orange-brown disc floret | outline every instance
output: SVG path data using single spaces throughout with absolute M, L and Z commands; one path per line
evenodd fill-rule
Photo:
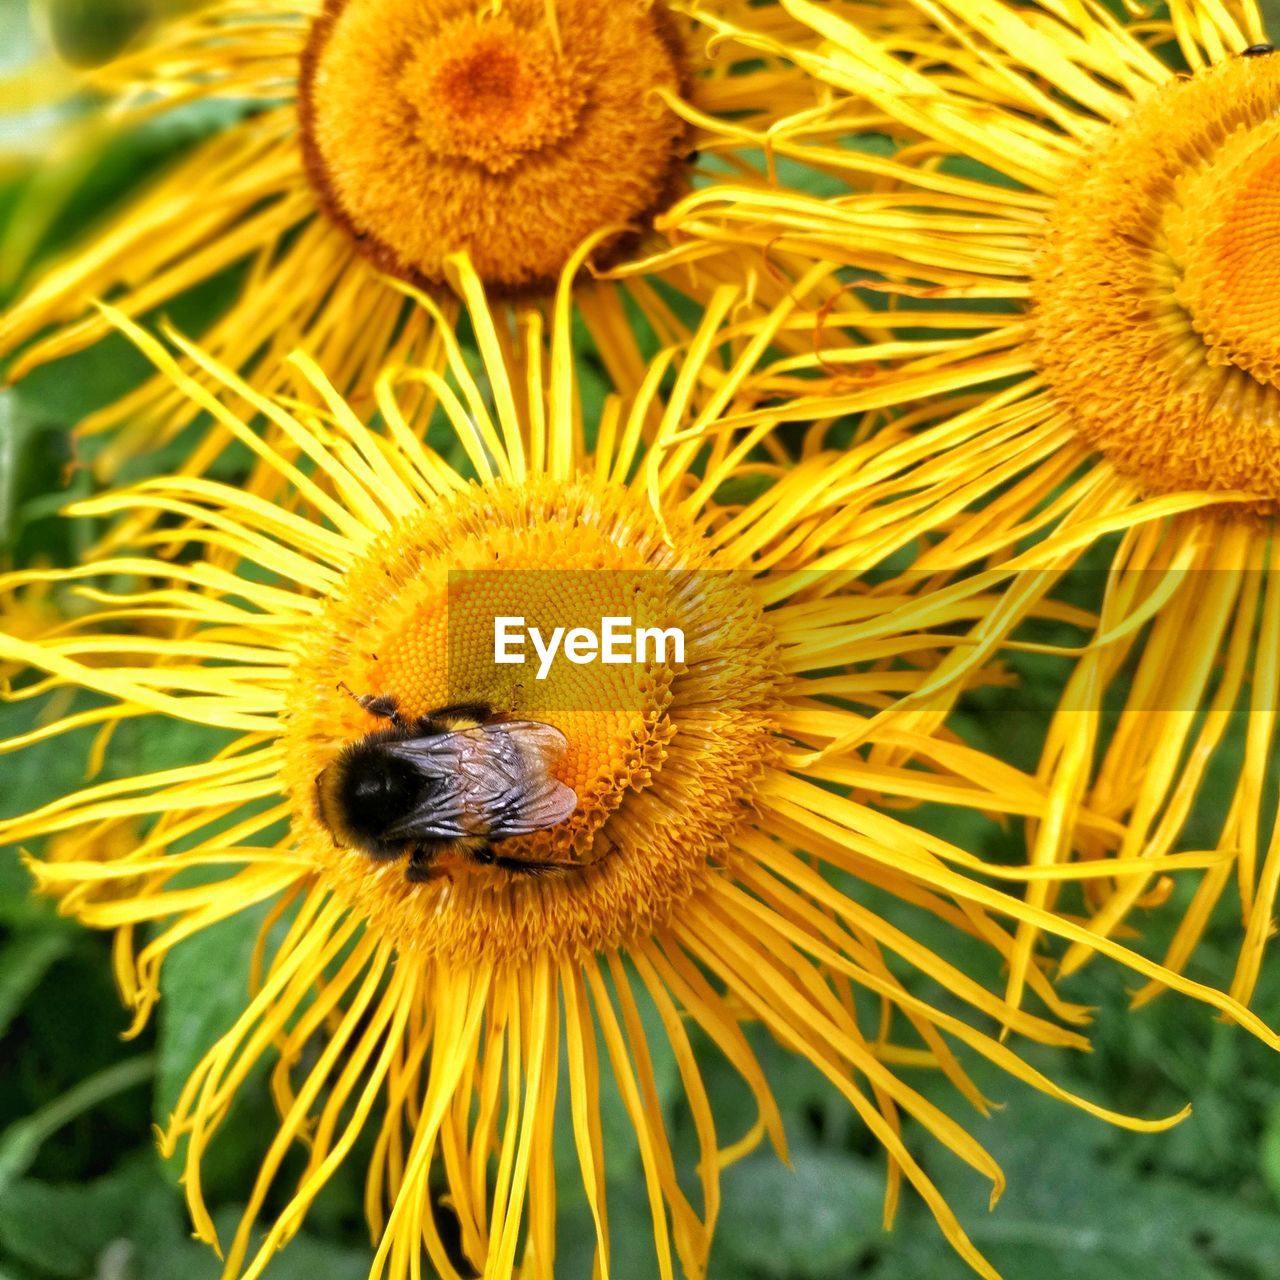
M 381 268 L 418 284 L 442 282 L 444 258 L 464 250 L 489 286 L 511 292 L 547 289 L 582 241 L 598 231 L 614 229 L 597 250 L 597 262 L 617 253 L 676 196 L 684 183 L 687 127 L 660 94 L 682 94 L 687 86 L 680 38 L 661 3 L 639 0 L 507 0 L 500 6 L 454 0 L 328 0 L 304 55 L 300 92 L 303 148 L 309 174 L 324 208 Z
M 521 957 L 538 950 L 593 951 L 658 926 L 731 856 L 735 833 L 750 816 L 754 788 L 775 751 L 774 718 L 785 683 L 771 630 L 745 577 L 712 569 L 694 531 L 669 528 L 665 536 L 645 503 L 624 490 L 583 483 L 542 481 L 472 490 L 443 515 L 432 512 L 396 529 L 350 572 L 303 649 L 288 701 L 285 782 L 294 799 L 295 833 L 334 890 L 402 947 L 461 963 L 483 956 Z M 391 695 L 413 717 L 459 701 L 482 700 L 517 717 L 552 724 L 565 734 L 569 748 L 555 771 L 579 796 L 576 814 L 552 830 L 500 843 L 499 852 L 526 860 L 570 861 L 575 868 L 535 878 L 453 858 L 444 876 L 422 884 L 408 881 L 403 862 L 378 862 L 336 844 L 315 811 L 315 779 L 345 745 L 379 726 L 346 692 Z M 632 617 L 635 626 L 681 629 L 685 660 L 651 646 L 644 662 L 576 664 L 562 659 L 540 680 L 535 655 L 525 666 L 494 663 L 494 620 L 519 616 L 548 636 L 556 625 L 598 627 L 603 617 Z
M 1259 515 L 1280 512 L 1280 68 L 1280 56 L 1235 59 L 1162 87 L 1102 137 L 1055 206 L 1048 243 L 1033 282 L 1036 361 L 1077 429 L 1147 492 L 1242 490 L 1259 496 L 1252 507 Z

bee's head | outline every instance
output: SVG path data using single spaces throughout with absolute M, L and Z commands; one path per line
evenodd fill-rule
M 395 857 L 405 846 L 404 839 L 386 840 L 387 832 L 402 820 L 414 805 L 422 800 L 425 787 L 432 782 L 415 765 L 391 753 L 388 743 L 372 737 L 347 747 L 338 758 L 317 777 L 317 800 L 319 815 L 338 843 L 359 849 L 374 856 Z

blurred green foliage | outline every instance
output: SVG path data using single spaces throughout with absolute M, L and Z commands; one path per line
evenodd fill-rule
M 206 0 L 33 0 L 33 9 L 59 55 L 75 66 L 97 66 L 119 55 L 147 31 L 153 23 L 196 7 Z
M 1001 1110 L 966 1121 L 1006 1168 L 1010 1187 L 994 1213 L 987 1213 L 987 1186 L 907 1126 L 912 1145 L 1006 1280 L 1273 1280 L 1280 1275 L 1280 1062 L 1260 1044 L 1193 1005 L 1168 997 L 1128 1013 L 1125 975 L 1096 965 L 1074 980 L 1067 994 L 1099 1008 L 1092 1055 L 1031 1050 L 1031 1060 L 1069 1088 L 1118 1108 L 1154 1117 L 1193 1101 L 1194 1115 L 1170 1134 L 1135 1135 L 1110 1128 L 965 1060 Z M 151 1125 L 164 1123 L 187 1072 L 240 1011 L 258 912 L 221 924 L 181 946 L 166 968 L 158 1017 L 136 1040 L 120 1039 L 126 1020 L 113 988 L 109 942 L 59 917 L 49 903 L 33 899 L 15 850 L 0 851 L 0 1280 L 200 1280 L 220 1273 L 214 1254 L 190 1239 L 176 1160 L 167 1164 L 155 1152 Z M 756 1036 L 793 1144 L 790 1169 L 761 1149 L 726 1172 L 713 1280 L 962 1280 L 967 1276 L 922 1206 L 907 1193 L 892 1235 L 881 1231 L 884 1154 L 814 1070 Z M 57 507 L 91 483 L 74 462 L 69 430 L 79 417 L 140 377 L 143 363 L 121 342 L 110 342 L 0 392 L 0 564 L 74 563 L 99 531 L 56 518 Z M 145 174 L 219 122 L 206 111 L 161 120 L 105 146 L 62 193 L 36 165 L 10 165 L 0 183 L 0 240 L 21 232 L 26 273 L 53 256 Z M 364 1280 L 371 1252 L 361 1210 L 363 1152 L 358 1148 L 317 1203 L 304 1232 L 267 1268 L 270 1280 Z M 651 1280 L 656 1273 L 638 1157 L 622 1104 L 608 1088 L 603 1099 L 617 1280 Z M 224 1232 L 233 1223 L 275 1119 L 260 1072 L 247 1082 L 206 1168 L 206 1190 Z M 960 727 L 977 746 L 996 732 L 1030 766 L 1058 677 L 1032 663 L 1019 689 L 984 691 L 965 704 Z M 162 0 L 47 0 L 45 16 L 62 53 L 81 62 L 108 56 L 140 30 Z M 0 759 L 0 811 L 7 814 L 65 793 L 82 783 L 89 742 L 83 734 Z M 118 732 L 106 759 L 106 777 L 202 757 L 215 743 L 198 729 L 139 721 Z M 556 1146 L 562 1157 L 560 1276 L 589 1280 L 594 1235 L 566 1128 Z M 1016 856 L 1016 837 L 979 816 L 923 812 L 916 816 L 963 846 L 992 858 Z M 735 1138 L 753 1119 L 743 1086 L 704 1043 L 697 1046 L 723 1134 Z M 694 1137 L 673 1064 L 659 1051 L 655 1063 L 669 1125 L 692 1183 Z M 1200 977 L 1225 984 L 1235 930 L 1227 919 L 1200 958 Z M 957 942 L 929 917 L 902 919 L 922 943 L 954 956 Z M 31 727 L 37 707 L 0 704 L 0 738 Z M 225 284 L 184 305 L 182 318 L 194 328 L 226 298 Z M 934 1074 L 909 1071 L 912 1084 L 954 1112 L 960 1105 Z M 1264 979 L 1258 1011 L 1280 1024 L 1280 992 Z M 995 985 L 1001 977 L 961 947 L 957 960 Z M 582 377 L 598 399 L 601 377 L 585 364 Z M 233 480 L 242 461 L 229 454 L 225 476 Z

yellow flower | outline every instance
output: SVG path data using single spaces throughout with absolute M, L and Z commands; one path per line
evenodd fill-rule
M 689 88 L 684 37 L 663 5 L 602 5 L 596 0 L 558 0 L 549 12 L 543 0 L 510 3 L 479 14 L 458 3 L 406 6 L 403 0 L 336 0 L 313 25 L 299 64 L 298 115 L 306 171 L 321 206 L 367 256 L 392 274 L 424 284 L 440 284 L 448 252 L 465 249 L 490 287 L 546 293 L 579 242 L 602 228 L 646 223 L 685 182 L 688 127 L 663 101 Z M 597 262 L 617 253 L 622 236 L 616 233 L 598 247 Z
M 711 182 L 744 164 L 732 143 L 714 168 L 696 158 L 709 118 L 723 114 L 761 125 L 813 104 L 815 88 L 802 74 L 727 45 L 706 52 L 706 35 L 662 0 L 218 0 L 160 25 L 139 48 L 83 75 L 82 82 L 111 96 L 115 123 L 140 122 L 202 101 L 240 114 L 134 194 L 63 261 L 42 272 L 0 322 L 0 356 L 10 356 L 9 379 L 101 339 L 110 328 L 91 300 L 103 298 L 138 317 L 237 265 L 245 271 L 235 299 L 202 337 L 207 351 L 239 372 L 256 369 L 260 390 L 284 390 L 280 364 L 296 344 L 314 353 L 341 391 L 363 394 L 384 359 L 434 363 L 422 318 L 381 273 L 422 285 L 442 285 L 447 255 L 467 251 L 487 285 L 528 309 L 549 293 L 578 244 L 593 238 L 592 273 L 663 246 L 651 233 L 652 217 L 691 185 L 699 163 Z M 740 269 L 721 254 L 704 259 L 686 250 L 653 274 L 641 269 L 629 284 L 598 284 L 585 272 L 578 302 L 602 361 L 618 380 L 644 372 L 634 308 L 665 343 L 688 333 L 659 282 L 703 300 Z M 155 379 L 81 423 L 82 434 L 118 429 L 94 464 L 110 477 L 124 457 L 174 435 L 194 417 L 188 401 Z M 200 475 L 227 445 L 226 433 L 216 431 L 196 447 L 186 469 Z M 766 304 L 784 296 L 781 283 L 766 274 L 756 286 Z
M 839 265 L 848 290 L 823 319 L 821 358 L 778 368 L 778 377 L 807 393 L 795 414 L 823 418 L 862 412 L 899 421 L 866 447 L 867 467 L 849 495 L 844 562 L 866 565 L 930 535 L 916 566 L 926 574 L 996 564 L 1009 579 L 1000 604 L 945 666 L 903 726 L 937 724 L 955 691 L 945 678 L 998 648 L 1067 570 L 1096 548 L 1110 567 L 1094 636 L 1071 656 L 1071 678 L 1045 740 L 1040 774 L 1053 789 L 1052 819 L 1031 829 L 1031 862 L 1159 856 L 1178 846 L 1191 806 L 1206 795 L 1223 819 L 1215 841 L 1226 861 L 1203 876 L 1165 958 L 1178 971 L 1189 961 L 1215 907 L 1235 882 L 1245 935 L 1231 994 L 1248 1000 L 1273 926 L 1280 861 L 1268 767 L 1274 747 L 1280 602 L 1274 543 L 1280 500 L 1280 258 L 1274 253 L 1280 57 L 1269 52 L 1255 5 L 1177 0 L 1168 22 L 1125 23 L 1099 6 L 1006 5 L 998 0 L 919 2 L 938 24 L 932 39 L 870 37 L 835 6 L 783 0 L 787 13 L 810 24 L 826 43 L 796 61 L 841 92 L 825 124 L 872 110 L 891 120 L 900 151 L 891 160 L 791 136 L 780 150 L 845 177 L 849 193 L 828 201 L 744 191 L 695 193 L 669 219 L 690 235 L 733 235 Z M 1092 928 L 1110 934 L 1153 892 L 1152 877 L 1134 877 L 1092 898 Z M 1016 1002 L 1037 930 L 1022 930 L 1008 994 Z M 1085 809 L 1118 822 L 1112 834 L 1079 826 Z M 1243 755 L 1233 760 L 1226 730 L 1243 723 Z M 1113 728 L 1102 712 L 1109 691 L 1124 703 Z M 1087 960 L 1088 947 L 1074 946 L 1064 958 L 1067 974 Z M 1030 900 L 1051 905 L 1054 885 L 1033 886 Z M 763 33 L 758 47 L 783 52 Z
M 105 577 L 96 618 L 47 645 L 0 634 L 0 657 L 47 674 L 32 687 L 88 689 L 106 700 L 2 748 L 139 715 L 195 722 L 227 733 L 215 759 L 94 785 L 0 825 L 0 841 L 59 838 L 58 860 L 31 863 L 38 882 L 88 925 L 118 930 L 117 978 L 140 1026 L 158 998 L 158 970 L 167 953 L 195 931 L 268 901 L 252 998 L 188 1081 L 163 1140 L 168 1153 L 185 1141 L 185 1186 L 199 1236 L 216 1240 L 199 1179 L 202 1158 L 252 1068 L 269 1055 L 280 1119 L 235 1236 L 224 1243 L 227 1276 L 258 1276 L 367 1125 L 376 1130 L 365 1204 L 378 1243 L 374 1275 L 418 1276 L 422 1249 L 440 1275 L 550 1276 L 554 1262 L 555 1167 L 576 1160 L 596 1226 L 602 1274 L 610 1256 L 598 1082 L 610 1070 L 639 1138 L 661 1274 L 703 1275 L 719 1202 L 719 1169 L 766 1136 L 785 1151 L 777 1110 L 743 1027 L 755 1020 L 832 1082 L 889 1153 L 888 1221 L 904 1178 L 925 1198 L 952 1244 L 982 1275 L 993 1276 L 899 1133 L 908 1116 L 1000 1189 L 1001 1173 L 973 1136 L 894 1072 L 895 1065 L 936 1066 L 981 1113 L 988 1106 L 954 1051 L 958 1045 L 1056 1097 L 1068 1096 L 978 1023 L 1040 1043 L 1081 1047 L 1086 1010 L 1063 1002 L 1037 967 L 1027 977 L 1045 1015 L 1014 1008 L 827 878 L 842 872 L 1008 957 L 1013 919 L 1086 941 L 1083 930 L 991 885 L 1043 873 L 988 865 L 869 806 L 861 797 L 945 802 L 1002 815 L 1042 811 L 1041 785 L 955 743 L 899 733 L 867 737 L 874 712 L 923 681 L 954 615 L 917 608 L 913 626 L 884 629 L 885 602 L 849 576 L 809 574 L 810 543 L 839 512 L 848 457 L 815 449 L 785 463 L 759 461 L 755 447 L 772 424 L 749 406 L 748 379 L 775 329 L 796 319 L 789 303 L 749 337 L 726 321 L 739 295 L 720 289 L 687 350 L 662 352 L 635 393 L 583 420 L 570 345 L 572 263 L 561 283 L 548 345 L 533 314 L 520 332 L 498 327 L 465 258 L 452 263 L 484 362 L 478 379 L 431 301 L 450 375 L 393 365 L 376 383 L 382 429 L 365 427 L 309 358 L 293 357 L 324 408 L 266 398 L 175 334 L 184 358 L 272 424 L 293 450 L 278 453 L 156 341 L 115 315 L 166 375 L 286 479 L 292 499 L 279 506 L 200 477 L 164 476 L 79 505 L 79 512 L 165 514 L 147 540 L 184 553 L 161 560 L 130 552 L 76 570 L 15 573 L 0 585 Z M 434 878 L 409 879 L 403 859 L 377 860 L 338 845 L 317 801 L 321 778 L 347 746 L 380 726 L 366 699 L 391 697 L 409 714 L 477 698 L 561 730 L 567 746 L 556 773 L 578 802 L 562 824 L 503 844 L 504 857 L 562 864 L 543 876 L 444 856 Z M 546 679 L 493 660 L 494 616 L 632 615 L 681 627 L 688 647 L 640 665 L 558 665 Z M 698 1135 L 699 1192 L 684 1190 L 656 1095 L 648 1036 L 668 1039 Z M 747 1133 L 719 1134 L 689 1037 L 698 1027 L 754 1093 L 759 1118 Z M 1248 1011 L 1101 938 L 1088 944 L 1208 1002 L 1274 1042 Z M 950 1008 L 934 1007 L 902 983 L 900 964 L 948 989 Z M 558 1089 L 567 1089 L 574 1151 L 552 1153 Z M 428 437 L 402 411 L 426 386 L 438 405 Z M 251 1231 L 269 1196 L 283 1206 L 258 1246 Z M 141 833 L 128 852 L 100 858 L 126 823 Z M 282 1162 L 299 1141 L 306 1159 L 287 1192 Z M 461 445 L 471 480 L 442 459 L 451 436 Z M 1076 1098 L 1089 1112 L 1142 1129 L 1169 1123 L 1131 1121 Z M 661 1031 L 641 1021 L 637 992 L 652 1001 Z M 138 623 L 158 617 L 171 638 L 139 635 Z M 456 1217 L 457 1252 L 445 1243 L 441 1214 Z M 1205 864 L 1184 856 L 1156 861 L 1162 871 Z M 1088 878 L 1088 866 L 1048 872 Z
M 57 620 L 58 614 L 51 598 L 51 585 L 43 581 L 24 591 L 10 590 L 0 591 L 0 631 L 24 640 L 35 640 L 52 627 Z M 0 685 L 4 685 L 22 670 L 22 664 L 0 661 Z

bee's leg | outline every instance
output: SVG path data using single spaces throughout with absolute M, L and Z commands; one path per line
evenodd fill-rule
M 478 864 L 496 867 L 515 874 L 538 876 L 564 871 L 579 869 L 580 864 L 571 862 L 541 861 L 533 861 L 513 858 L 495 854 L 491 846 L 485 845 L 480 848 L 469 851 L 470 858 Z
M 343 682 L 339 682 L 337 688 L 350 696 L 367 712 L 380 718 L 389 720 L 395 727 L 400 727 L 404 723 L 395 698 L 391 695 L 373 695 L 369 694 L 357 695 Z
M 394 726 L 399 727 L 404 723 L 394 696 L 388 695 L 375 696 L 369 695 L 363 695 L 357 699 L 366 711 L 380 718 L 389 720 Z
M 444 842 L 434 841 L 425 841 L 418 844 L 411 850 L 409 863 L 406 869 L 406 878 L 411 882 L 420 883 L 443 877 L 448 873 L 435 863 L 435 857 L 444 846 Z

